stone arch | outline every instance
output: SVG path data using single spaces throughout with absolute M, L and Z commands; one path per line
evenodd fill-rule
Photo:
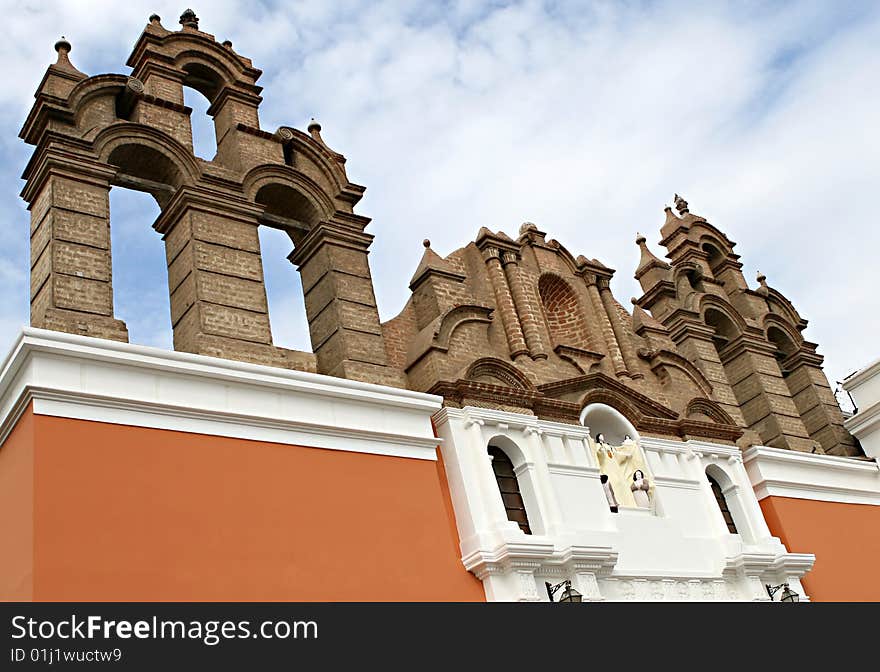
M 748 331 L 748 326 L 740 314 L 723 300 L 712 295 L 705 295 L 700 303 L 701 313 L 705 324 L 712 327 L 716 332 L 712 339 L 719 350 L 740 335 Z
M 274 219 L 276 228 L 291 228 L 288 232 L 295 243 L 299 243 L 303 236 L 320 221 L 330 219 L 334 213 L 333 201 L 322 187 L 307 177 L 285 166 L 273 165 L 264 165 L 253 169 L 244 177 L 243 188 L 246 197 L 265 208 L 264 213 L 269 216 L 263 223 L 273 226 L 270 220 Z M 286 226 L 283 220 L 288 220 Z
M 703 283 L 704 271 L 702 266 L 694 261 L 683 261 L 675 267 L 673 275 L 673 282 L 676 287 L 687 308 L 693 307 L 694 297 L 695 294 L 702 294 L 705 290 Z
M 589 428 L 591 433 L 594 437 L 601 433 L 605 436 L 607 442 L 616 445 L 620 445 L 628 434 L 632 440 L 638 441 L 640 437 L 635 425 L 630 420 L 627 415 L 608 403 L 594 402 L 585 405 L 580 416 L 581 424 Z M 634 418 L 635 411 L 630 410 L 628 414 Z
M 487 379 L 492 379 L 505 386 L 533 391 L 534 386 L 524 373 L 513 365 L 496 358 L 486 357 L 477 360 L 469 366 L 464 376 L 465 379 L 478 381 Z
M 750 542 L 754 538 L 739 488 L 734 478 L 720 465 L 716 463 L 707 465 L 704 472 L 707 478 L 707 485 L 713 501 L 712 505 L 728 532 L 742 536 L 745 541 Z
M 700 420 L 701 415 L 713 422 L 720 424 L 736 426 L 736 422 L 718 403 L 706 398 L 698 397 L 691 400 L 686 406 L 685 416 L 690 419 Z
M 700 249 L 707 254 L 707 263 L 710 269 L 714 274 L 717 268 L 727 259 L 729 252 L 723 244 L 713 237 L 709 236 L 703 236 L 700 240 Z
M 209 55 L 199 52 L 187 51 L 178 55 L 176 64 L 185 74 L 183 86 L 192 88 L 202 94 L 211 103 L 215 102 L 224 87 L 236 84 L 236 77 L 224 64 Z
M 539 278 L 538 289 L 546 325 L 554 346 L 563 345 L 586 348 L 589 341 L 589 336 L 582 309 L 576 293 L 568 283 L 556 274 L 546 273 Z
M 509 521 L 516 522 L 523 533 L 532 534 L 533 527 L 539 534 L 545 530 L 529 468 L 530 464 L 521 448 L 514 441 L 504 434 L 498 434 L 489 439 L 486 445 L 486 451 L 491 459 L 491 467 L 497 483 L 500 497 Z
M 785 340 L 790 341 L 789 354 L 798 349 L 803 345 L 804 340 L 800 332 L 786 319 L 774 313 L 769 313 L 764 317 L 763 324 L 765 335 L 769 341 L 774 342 L 770 335 L 771 329 L 779 333 L 775 337 L 776 341 Z
M 173 31 L 162 37 L 163 47 L 166 53 L 173 54 L 173 60 L 174 66 L 183 70 L 188 66 L 194 63 L 198 63 L 214 71 L 215 75 L 227 85 L 245 84 L 249 80 L 253 81 L 259 76 L 260 72 L 244 65 L 236 54 L 214 40 L 195 33 L 180 31 Z
M 94 147 L 101 161 L 127 170 L 132 176 L 153 175 L 151 179 L 176 188 L 184 184 L 193 184 L 198 181 L 201 172 L 197 162 L 191 151 L 175 139 L 152 127 L 130 122 L 121 122 L 103 129 L 94 139 Z M 161 157 L 159 166 L 152 166 L 137 155 L 142 151 L 147 152 L 154 158 Z M 116 161 L 121 163 L 112 164 L 111 157 L 115 155 Z

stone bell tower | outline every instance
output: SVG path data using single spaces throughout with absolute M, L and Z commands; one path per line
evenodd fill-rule
M 751 289 L 744 278 L 734 242 L 704 218 L 690 212 L 687 201 L 675 195 L 676 213 L 668 206 L 661 234 L 669 263 L 655 257 L 647 247 L 645 237 L 638 238 L 642 258 L 635 275 L 645 292 L 637 304 L 650 311 L 669 331 L 679 350 L 700 368 L 711 383 L 716 400 L 740 424 L 747 428 L 747 442 L 782 448 L 839 455 L 859 455 L 851 435 L 844 429 L 842 416 L 821 366 L 823 359 L 816 351 L 817 345 L 804 339 L 801 333 L 808 325 L 785 296 L 766 285 L 766 277 L 760 274 L 758 288 Z
M 47 70 L 20 136 L 36 149 L 23 174 L 26 184 L 22 194 L 31 212 L 31 324 L 38 327 L 124 341 L 129 340 L 125 324 L 114 316 L 111 266 L 109 192 L 115 186 L 151 193 L 162 210 L 153 227 L 165 240 L 174 349 L 403 387 L 403 375 L 388 366 L 367 256 L 372 237 L 364 231 L 370 220 L 353 212 L 365 189 L 347 180 L 344 157 L 327 147 L 316 121 L 305 132 L 285 126 L 271 132 L 259 128 L 260 87 L 256 83 L 261 73 L 227 41 L 219 43 L 201 28 L 193 10 L 183 12 L 178 30 L 166 30 L 157 14 L 150 17 L 127 62 L 132 74 L 87 76 L 70 63 L 71 44 L 62 38 L 55 46 L 59 58 Z M 285 230 L 294 246 L 288 257 L 301 273 L 314 356 L 273 346 L 261 259 L 258 226 Z M 184 106 L 184 87 L 196 89 L 210 101 L 209 113 L 215 126 L 218 153 L 210 162 L 194 156 L 189 107 Z

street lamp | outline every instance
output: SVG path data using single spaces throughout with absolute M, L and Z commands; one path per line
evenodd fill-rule
M 799 602 L 800 595 L 791 589 L 788 583 L 785 583 L 772 587 L 768 584 L 764 585 L 772 601 L 773 596 L 781 589 L 783 589 L 783 591 L 779 601 L 781 602 L 794 603 Z
M 558 601 L 560 603 L 578 603 L 582 602 L 582 594 L 571 587 L 571 580 L 565 580 L 555 585 L 551 585 L 549 582 L 545 582 L 550 602 L 554 602 L 553 596 L 559 589 L 564 587 L 565 589 Z

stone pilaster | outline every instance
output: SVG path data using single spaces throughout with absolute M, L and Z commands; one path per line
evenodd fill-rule
M 185 188 L 178 191 L 154 225 L 165 241 L 175 350 L 179 350 L 284 367 L 280 353 L 273 347 L 261 261 L 257 219 L 262 209 L 228 195 L 216 194 L 199 189 Z
M 361 231 L 367 220 L 349 215 L 356 223 L 334 219 L 318 223 L 305 237 L 289 257 L 301 274 L 313 351 L 316 355 L 318 373 L 403 387 L 405 383 L 402 373 L 389 367 L 380 325 L 368 260 L 368 249 L 374 237 Z
M 714 329 L 705 325 L 695 316 L 689 319 L 679 314 L 676 320 L 668 323 L 670 334 L 679 351 L 699 368 L 712 386 L 712 396 L 741 427 L 749 427 L 739 408 L 739 403 L 728 379 L 726 372 L 712 339 Z M 751 443 L 760 443 L 760 437 L 751 431 L 745 438 Z
M 813 440 L 819 443 L 826 453 L 837 455 L 859 455 L 852 437 L 843 425 L 843 416 L 821 368 L 822 359 L 819 355 L 798 351 L 781 363 L 788 389 L 806 429 Z
M 75 161 L 68 155 L 63 165 L 47 153 L 39 169 L 29 176 L 23 196 L 29 203 L 31 219 L 31 324 L 37 327 L 122 341 L 129 340 L 125 323 L 114 318 L 109 213 L 109 197 L 110 183 L 115 171 L 112 167 L 89 161 Z
M 773 346 L 757 338 L 742 335 L 723 347 L 718 354 L 747 425 L 759 434 L 764 445 L 810 452 L 814 446 L 792 399 L 775 358 Z

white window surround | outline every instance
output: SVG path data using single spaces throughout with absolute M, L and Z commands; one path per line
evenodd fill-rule
M 876 506 L 880 505 L 880 466 L 875 460 L 807 453 L 755 445 L 744 452 L 744 463 L 751 483 L 758 500 L 771 496 Z
M 458 527 L 463 565 L 483 581 L 488 600 L 547 601 L 544 581 L 555 583 L 568 577 L 587 600 L 770 600 L 763 585 L 787 581 L 807 600 L 798 579 L 813 566 L 813 555 L 788 553 L 782 543 L 769 532 L 736 447 L 697 441 L 678 441 L 639 437 L 655 482 L 655 494 L 660 504 L 656 517 L 644 510 L 625 510 L 611 514 L 599 480 L 599 472 L 589 428 L 541 420 L 533 416 L 475 407 L 443 408 L 434 415 Z M 506 517 L 489 460 L 483 458 L 490 440 L 501 435 L 517 446 L 521 490 L 531 492 L 526 503 L 533 534 L 528 536 Z M 736 513 L 739 535 L 728 534 L 704 471 L 710 466 L 721 478 Z
M 438 440 L 431 427 L 431 414 L 440 408 L 442 399 L 438 396 L 326 376 L 39 329 L 24 328 L 0 369 L 0 446 L 30 403 L 35 414 L 304 446 L 436 461 Z

